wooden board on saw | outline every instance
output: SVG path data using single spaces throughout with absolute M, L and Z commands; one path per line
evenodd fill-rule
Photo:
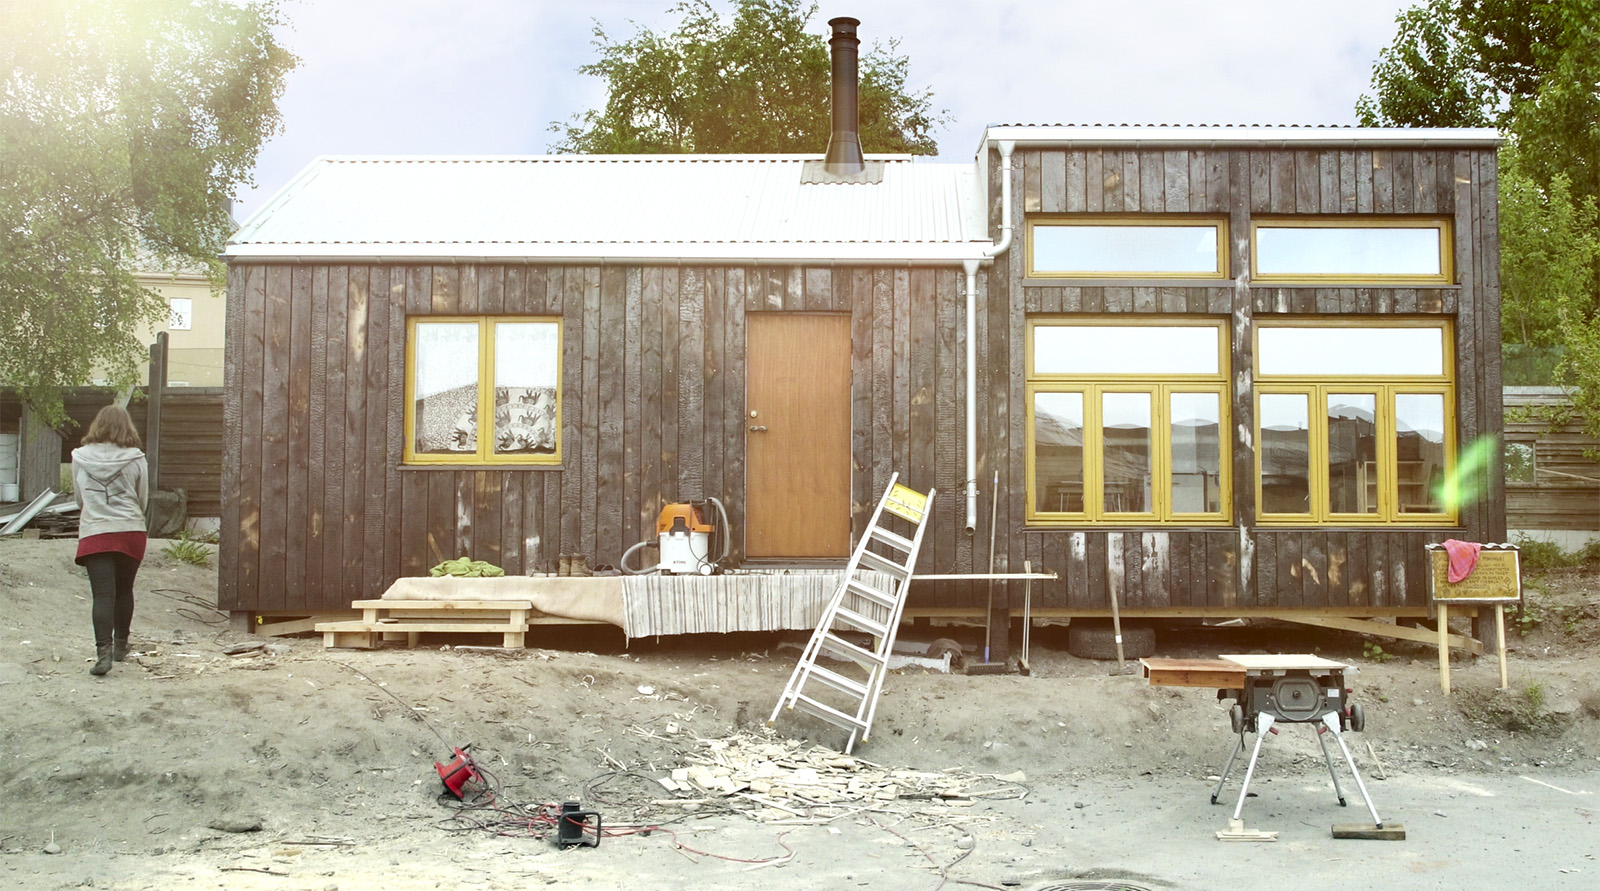
M 1245 668 L 1237 663 L 1216 659 L 1199 659 L 1151 657 L 1140 660 L 1144 675 L 1150 686 L 1162 686 L 1231 689 L 1243 687 L 1246 674 Z

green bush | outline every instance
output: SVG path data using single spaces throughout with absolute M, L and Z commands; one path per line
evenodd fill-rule
M 1516 544 L 1520 551 L 1520 564 L 1522 569 L 1540 571 L 1579 565 L 1579 560 L 1576 555 L 1570 554 L 1554 543 L 1519 535 Z

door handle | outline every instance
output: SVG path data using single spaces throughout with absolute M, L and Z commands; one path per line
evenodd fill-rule
M 749 431 L 754 432 L 766 432 L 768 428 L 763 425 L 750 425 L 748 428 Z

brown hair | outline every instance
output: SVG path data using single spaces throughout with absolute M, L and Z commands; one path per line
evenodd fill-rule
M 118 405 L 113 404 L 104 407 L 99 411 L 82 439 L 82 444 L 101 443 L 109 443 L 124 447 L 138 448 L 142 446 L 141 439 L 127 411 Z

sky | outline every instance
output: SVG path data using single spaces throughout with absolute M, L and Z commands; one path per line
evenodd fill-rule
M 935 108 L 947 110 L 950 122 L 936 134 L 942 161 L 970 160 L 987 124 L 1354 124 L 1354 101 L 1369 88 L 1372 63 L 1393 38 L 1397 12 L 1413 4 L 1402 0 L 1051 0 L 821 0 L 810 30 L 825 35 L 829 17 L 857 17 L 863 45 L 895 39 L 910 62 L 910 85 L 932 88 Z M 604 102 L 603 82 L 575 70 L 596 57 L 592 36 L 597 22 L 613 40 L 630 37 L 638 27 L 672 30 L 671 0 L 284 0 L 289 25 L 280 38 L 301 60 L 282 97 L 283 129 L 262 149 L 255 172 L 256 187 L 240 194 L 234 213 L 242 221 L 320 155 L 545 154 L 556 137 L 548 127 Z M 711 0 L 725 11 L 731 0 Z

